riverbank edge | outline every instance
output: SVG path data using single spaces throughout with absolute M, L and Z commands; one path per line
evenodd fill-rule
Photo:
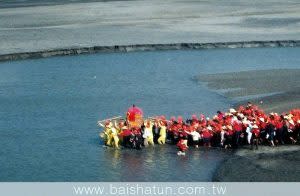
M 264 48 L 287 47 L 300 47 L 300 40 L 280 40 L 276 41 L 252 41 L 230 42 L 202 43 L 185 43 L 163 44 L 147 44 L 125 45 L 104 46 L 82 47 L 68 48 L 56 49 L 52 49 L 40 51 L 32 52 L 27 52 L 4 54 L 0 55 L 0 62 L 9 61 L 29 59 L 34 59 L 51 57 L 58 56 L 65 56 L 85 54 L 103 53 L 124 52 L 150 51 L 173 50 L 189 50 L 212 49 L 218 49 L 227 48 L 231 49 L 236 48 Z
M 265 156 L 269 157 L 272 156 L 273 161 L 278 161 L 281 159 L 285 159 L 285 165 L 290 166 L 298 163 L 297 160 L 292 161 L 286 158 L 286 156 L 295 157 L 299 157 L 300 151 L 300 146 L 286 145 L 288 146 L 278 146 L 274 148 L 267 146 L 260 146 L 258 150 L 250 150 L 250 146 L 239 149 L 234 149 L 231 154 L 232 156 L 227 159 L 225 158 L 219 163 L 212 176 L 212 182 L 298 182 L 300 177 L 292 178 L 293 174 L 290 172 L 286 173 L 278 170 L 273 169 L 269 169 L 256 165 L 255 162 L 261 160 Z M 248 151 L 246 155 L 242 156 L 238 154 L 244 151 Z M 285 149 L 293 146 L 295 149 L 288 151 Z M 286 174 L 277 176 L 271 173 L 282 173 Z M 273 150 L 276 151 L 269 152 Z M 285 178 L 281 177 L 285 176 Z

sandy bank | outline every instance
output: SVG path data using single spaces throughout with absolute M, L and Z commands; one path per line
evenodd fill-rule
M 298 0 L 283 1 L 279 0 L 262 0 L 258 1 L 238 0 L 221 1 L 217 0 L 204 1 L 186 0 L 138 0 L 136 1 L 116 1 L 81 3 L 70 3 L 62 5 L 52 5 L 32 7 L 2 8 L 0 12 L 0 54 L 23 53 L 72 48 L 91 48 L 95 46 L 118 46 L 144 44 L 194 43 L 208 43 L 258 41 L 279 40 L 298 40 L 300 31 L 299 21 L 300 5 Z
M 277 182 L 281 181 L 290 182 L 300 182 L 300 146 L 282 146 L 273 148 L 266 146 L 262 146 L 258 150 L 242 149 L 237 151 L 233 156 L 226 160 L 221 164 L 219 168 L 214 175 L 213 181 L 232 182 Z
M 277 112 L 282 112 L 287 111 L 293 108 L 300 107 L 300 69 L 276 69 L 272 70 L 267 70 L 247 71 L 231 73 L 212 74 L 196 76 L 195 80 L 206 83 L 209 88 L 223 94 L 227 97 L 236 101 L 236 105 L 243 104 L 248 101 L 251 101 L 259 105 L 268 112 L 272 111 Z

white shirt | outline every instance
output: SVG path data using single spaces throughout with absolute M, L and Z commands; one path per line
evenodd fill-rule
M 145 127 L 144 130 L 143 138 L 147 138 L 148 137 L 153 136 L 152 129 L 153 124 L 151 123 L 149 127 Z
M 193 141 L 198 141 L 200 138 L 200 134 L 196 131 L 192 131 L 191 133 Z

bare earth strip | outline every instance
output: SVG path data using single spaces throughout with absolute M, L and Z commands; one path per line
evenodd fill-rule
M 139 0 L 135 1 L 116 1 L 81 3 L 71 3 L 59 5 L 49 5 L 28 7 L 0 8 L 0 54 L 8 54 L 66 48 L 143 44 L 189 43 L 205 43 L 251 41 L 282 40 L 298 40 L 300 32 L 300 0 L 283 1 L 279 0 L 232 0 L 224 1 L 212 0 L 208 1 L 200 0 Z

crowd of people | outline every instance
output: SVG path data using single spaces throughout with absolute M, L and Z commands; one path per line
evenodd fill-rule
M 218 111 L 216 115 L 211 118 L 205 117 L 202 113 L 199 117 L 193 114 L 190 119 L 185 120 L 180 116 L 167 119 L 163 116 L 154 117 L 145 119 L 142 125 L 139 127 L 128 128 L 126 121 L 121 119 L 113 121 L 109 120 L 98 124 L 104 128 L 104 132 L 100 133 L 100 137 L 104 139 L 106 145 L 117 148 L 121 145 L 125 147 L 138 149 L 157 144 L 162 145 L 166 143 L 177 145 L 179 155 L 184 155 L 186 150 L 190 147 L 198 148 L 199 146 L 229 148 L 237 148 L 244 145 L 250 145 L 252 150 L 260 145 L 269 145 L 273 147 L 277 145 L 290 144 L 295 144 L 299 142 L 300 124 L 300 109 L 294 109 L 287 113 L 280 114 L 274 113 L 267 114 L 257 106 L 249 102 L 246 106 L 241 106 L 236 110 L 232 108 L 226 113 Z

